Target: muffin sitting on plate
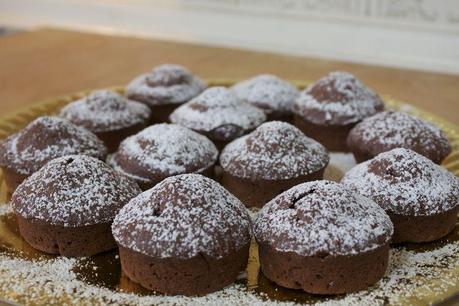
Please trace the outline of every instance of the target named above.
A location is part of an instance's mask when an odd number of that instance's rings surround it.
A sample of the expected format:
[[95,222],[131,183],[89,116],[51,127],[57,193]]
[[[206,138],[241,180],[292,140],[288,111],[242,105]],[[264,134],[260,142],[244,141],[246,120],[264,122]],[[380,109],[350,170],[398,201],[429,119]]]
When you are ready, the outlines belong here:
[[259,126],[255,131],[228,144],[220,154],[220,164],[223,170],[221,179],[222,185],[235,195],[247,206],[261,207],[280,193],[302,182],[322,179],[324,171],[329,161],[328,151],[319,143],[303,134],[299,129],[287,123],[278,121],[270,121]]
[[122,140],[127,137],[138,132],[147,126],[150,121],[151,112],[149,108],[141,103],[129,100],[115,92],[105,90],[101,90],[92,93],[86,97],[73,102],[64,107],[60,112],[60,116],[77,125],[82,126],[96,134],[104,142],[108,149],[109,153],[115,151]]
[[45,116],[37,118],[20,131],[0,141],[0,166],[3,172],[5,181],[10,192],[14,191],[19,184],[27,177],[39,169],[49,161],[58,157],[73,154],[83,154],[95,157],[99,159],[105,159],[107,154],[107,150],[104,144],[95,134],[64,119],[56,117]]
[[120,174],[98,159],[82,155],[68,155],[51,161],[24,181],[13,194],[11,202],[16,215],[21,236],[33,247],[47,253],[68,256],[89,256],[115,248],[116,244],[111,234],[111,224],[117,212],[134,197],[138,195],[141,191],[135,182]]
[[151,189],[134,198],[118,213],[112,226],[113,234],[119,246],[122,270],[130,279],[148,289],[168,294],[201,295],[221,289],[234,282],[240,272],[246,268],[251,240],[251,223],[249,215],[240,201],[215,181],[198,174],[185,174],[167,178]]
[[108,157],[108,164],[112,166],[115,170],[135,180],[143,190],[147,190],[169,176],[188,173],[198,173],[212,176],[214,172],[214,166],[217,160],[218,155],[218,151],[214,144],[206,137],[193,131],[178,125],[165,123],[153,125],[132,136],[122,141],[117,151]]
[[179,107],[171,114],[170,118],[171,122],[182,125],[206,136],[213,141],[216,146],[221,149],[232,140],[254,130],[258,126],[266,120],[265,114],[258,108],[239,100],[233,95],[231,91],[223,87],[213,87],[206,90],[201,94],[195,98]]
[[281,286],[294,289],[301,289],[312,294],[341,294],[365,289],[382,278],[388,266],[389,254],[389,245],[393,232],[393,226],[389,217],[384,210],[371,200],[352,192],[343,185],[328,181],[315,181],[298,185],[279,195],[262,208],[254,224],[254,233],[259,250],[261,270],[266,277]]
[[358,122],[383,110],[384,106],[383,102],[379,96],[352,75],[345,72],[332,72],[323,78],[310,85],[306,90],[302,91],[296,100],[293,108],[295,120],[295,125],[308,136],[320,142],[331,151],[349,152],[346,140],[349,132]]
[[393,242],[427,242],[441,238],[453,230],[456,224],[459,207],[459,179],[445,169],[423,156],[409,149],[398,148],[380,154],[370,160],[357,165],[344,175],[342,183],[355,192],[372,199],[386,211],[393,221],[395,228]]
[[412,150],[428,158],[439,165],[451,151],[451,147],[445,134],[441,129],[430,123],[407,113],[391,111],[385,111],[366,119],[354,127],[349,134],[347,141],[348,147],[353,154],[357,162],[361,162],[370,159],[383,152],[400,147]]
[[296,87],[286,81],[281,79],[274,75],[264,74],[240,82],[234,85],[231,89],[238,99],[251,104],[263,110],[266,114],[269,120],[275,120],[291,122],[293,114],[292,111],[294,101],[299,92]]
[[190,100],[198,95],[206,88],[206,84],[198,77],[192,74],[189,70],[182,66],[171,64],[165,64],[156,67],[149,72],[143,74],[137,77],[128,84],[126,90],[126,94],[127,98],[141,102],[151,108],[152,123],[158,123],[167,122],[171,112],[180,105]]

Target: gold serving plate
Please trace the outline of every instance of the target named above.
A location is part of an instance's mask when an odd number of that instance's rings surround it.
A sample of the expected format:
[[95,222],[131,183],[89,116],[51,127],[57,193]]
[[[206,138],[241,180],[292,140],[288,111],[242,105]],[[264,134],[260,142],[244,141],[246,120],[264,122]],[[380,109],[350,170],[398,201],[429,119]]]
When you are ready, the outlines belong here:
[[[258,296],[260,303],[277,302],[275,303],[290,302],[311,304],[327,302],[331,303],[350,302],[361,304],[368,304],[369,299],[358,299],[373,293],[372,304],[401,304],[424,305],[443,301],[459,293],[459,254],[447,254],[450,258],[448,267],[443,269],[439,265],[436,276],[426,275],[417,272],[402,279],[408,284],[400,284],[402,289],[395,300],[388,297],[393,293],[380,290],[382,293],[374,294],[378,290],[375,286],[357,294],[355,300],[346,300],[347,296],[320,296],[307,294],[299,290],[291,290],[280,287],[267,280],[260,271],[256,244],[252,243],[246,276],[237,281],[238,287],[242,294],[250,294],[252,299],[238,299],[237,304],[253,304],[253,295]],[[133,283],[122,274],[117,251],[112,251],[80,260],[73,268],[76,278],[88,284],[108,290],[114,294],[121,292],[130,294],[140,299],[125,299],[122,303],[137,304],[143,296],[156,296],[157,300],[143,301],[147,304],[154,303],[183,304],[197,302],[202,303],[206,301],[175,298],[171,300],[154,294]],[[8,281],[20,283],[22,277],[29,277],[23,274],[15,277],[19,279],[4,279],[11,276],[11,272],[3,268],[0,261],[0,306],[3,299],[14,303],[39,305],[58,304],[109,304],[109,300],[90,296],[85,300],[73,300],[74,292],[63,292],[57,297],[39,289],[20,291],[14,286],[8,286]],[[9,256],[33,262],[45,262],[58,257],[41,253],[30,247],[21,237],[13,213],[0,215],[0,255]],[[90,90],[36,104],[10,114],[0,119],[0,140],[22,128],[38,116],[54,114],[63,106],[88,94]],[[444,130],[452,144],[453,150],[441,165],[459,177],[459,127],[434,115],[385,96],[386,105],[390,108],[408,112],[432,122]],[[400,257],[405,253],[396,250],[403,250],[412,254],[425,254],[453,245],[459,245],[459,224],[454,231],[446,237],[433,243],[423,244],[404,244],[393,247],[393,255]],[[325,175],[327,179],[339,180],[343,174],[340,169],[332,164],[327,169]],[[6,191],[1,172],[0,174],[0,203],[7,203],[9,196]],[[234,83],[230,81],[214,81],[209,82],[210,86],[228,86]],[[110,88],[120,93],[125,92],[123,87]],[[306,82],[295,82],[300,89],[306,86]],[[212,304],[222,304],[218,302],[206,299]],[[410,290],[403,291],[404,286],[409,286]],[[413,282],[420,285],[412,287]],[[424,269],[433,269],[430,265]]]

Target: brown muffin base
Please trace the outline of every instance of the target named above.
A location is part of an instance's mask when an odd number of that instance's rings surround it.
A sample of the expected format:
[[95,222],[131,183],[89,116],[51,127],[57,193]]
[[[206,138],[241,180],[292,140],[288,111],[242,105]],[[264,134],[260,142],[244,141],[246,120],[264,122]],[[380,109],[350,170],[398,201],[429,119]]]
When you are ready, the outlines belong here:
[[116,130],[101,132],[97,132],[96,134],[104,143],[108,149],[108,153],[112,153],[116,151],[121,141],[130,136],[135,134],[139,132],[148,126],[148,122]]
[[241,271],[245,270],[248,261],[249,249],[250,243],[242,248],[220,259],[213,258],[201,253],[194,257],[188,259],[176,258],[154,258],[129,249],[121,246],[119,248],[122,270],[133,282],[138,283],[143,287],[154,291],[172,295],[202,295],[219,290],[234,282]]
[[374,155],[367,153],[360,152],[354,149],[351,149],[355,160],[356,160],[356,163],[361,163],[371,159],[375,157],[377,155]]
[[[158,178],[147,182],[133,178],[137,183],[141,189],[141,190],[145,191],[153,187],[160,182],[166,178],[167,177],[158,177]],[[213,165],[200,172],[195,172],[193,173],[201,174],[210,178],[214,179],[215,173],[214,169],[214,165]]]
[[239,127],[235,127],[236,131],[235,129],[234,135],[232,135],[228,137],[227,135],[223,135],[217,131],[216,130],[208,131],[198,130],[194,129],[194,131],[205,136],[211,140],[215,145],[220,153],[226,145],[236,139],[253,131],[253,129],[247,130],[243,130],[243,129]]
[[457,220],[457,216],[459,211],[459,205],[453,209],[444,213],[427,216],[409,216],[399,215],[389,212],[387,212],[391,219],[394,225],[394,234],[392,239],[392,243],[410,242],[414,242],[416,243],[433,241],[441,238],[445,236],[455,228]]
[[239,199],[246,207],[261,207],[278,195],[296,185],[309,181],[319,180],[323,179],[324,168],[310,174],[289,179],[281,180],[256,180],[256,181],[231,175],[223,170],[220,179],[221,184]]
[[307,136],[314,139],[326,147],[329,151],[342,152],[348,152],[350,151],[347,144],[347,137],[350,131],[355,125],[355,123],[344,125],[319,125],[306,120],[295,113],[294,118],[294,125],[302,131]]
[[111,232],[111,223],[106,223],[77,227],[67,227],[49,224],[39,220],[22,218],[22,216],[16,215],[20,233],[23,238],[34,248],[49,254],[58,254],[71,257],[90,256],[106,251],[110,250],[117,247]]
[[280,121],[289,123],[293,125],[294,124],[293,115],[294,114],[288,113],[289,114],[282,112],[275,112],[275,111],[268,114],[267,113],[267,118],[266,122],[271,121]]
[[7,193],[12,194],[16,189],[29,175],[25,175],[8,168],[2,168],[3,175],[5,183],[7,188]]
[[164,123],[168,123],[170,122],[169,117],[172,112],[178,107],[182,104],[175,104],[155,105],[151,105],[145,104],[151,109],[152,113],[151,115],[150,124]]
[[265,245],[259,245],[259,251],[261,270],[266,277],[280,286],[293,289],[301,289],[306,292],[314,294],[340,294],[354,292],[365,289],[375,283],[382,278],[388,266],[389,254],[389,243],[374,250],[356,255],[342,256],[302,256],[293,252],[280,252],[269,246]]

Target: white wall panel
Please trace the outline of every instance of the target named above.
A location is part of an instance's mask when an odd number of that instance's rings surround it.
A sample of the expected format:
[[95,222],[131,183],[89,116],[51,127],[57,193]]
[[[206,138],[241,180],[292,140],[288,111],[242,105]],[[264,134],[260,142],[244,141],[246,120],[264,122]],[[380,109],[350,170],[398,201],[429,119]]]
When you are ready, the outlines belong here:
[[309,56],[374,64],[455,73],[459,73],[459,1],[455,0],[230,0],[79,0],[0,0],[0,23],[21,26],[51,25],[68,28],[110,33],[152,37],[214,45]]

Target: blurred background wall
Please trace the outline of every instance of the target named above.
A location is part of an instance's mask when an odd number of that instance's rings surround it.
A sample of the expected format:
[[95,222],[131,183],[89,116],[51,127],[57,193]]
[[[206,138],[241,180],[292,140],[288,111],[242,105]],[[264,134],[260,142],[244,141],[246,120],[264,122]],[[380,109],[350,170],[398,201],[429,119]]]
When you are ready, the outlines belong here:
[[0,25],[20,27],[55,26],[79,30],[165,39],[297,55],[302,55],[380,65],[410,68],[459,74],[459,0],[148,0],[0,0]]

